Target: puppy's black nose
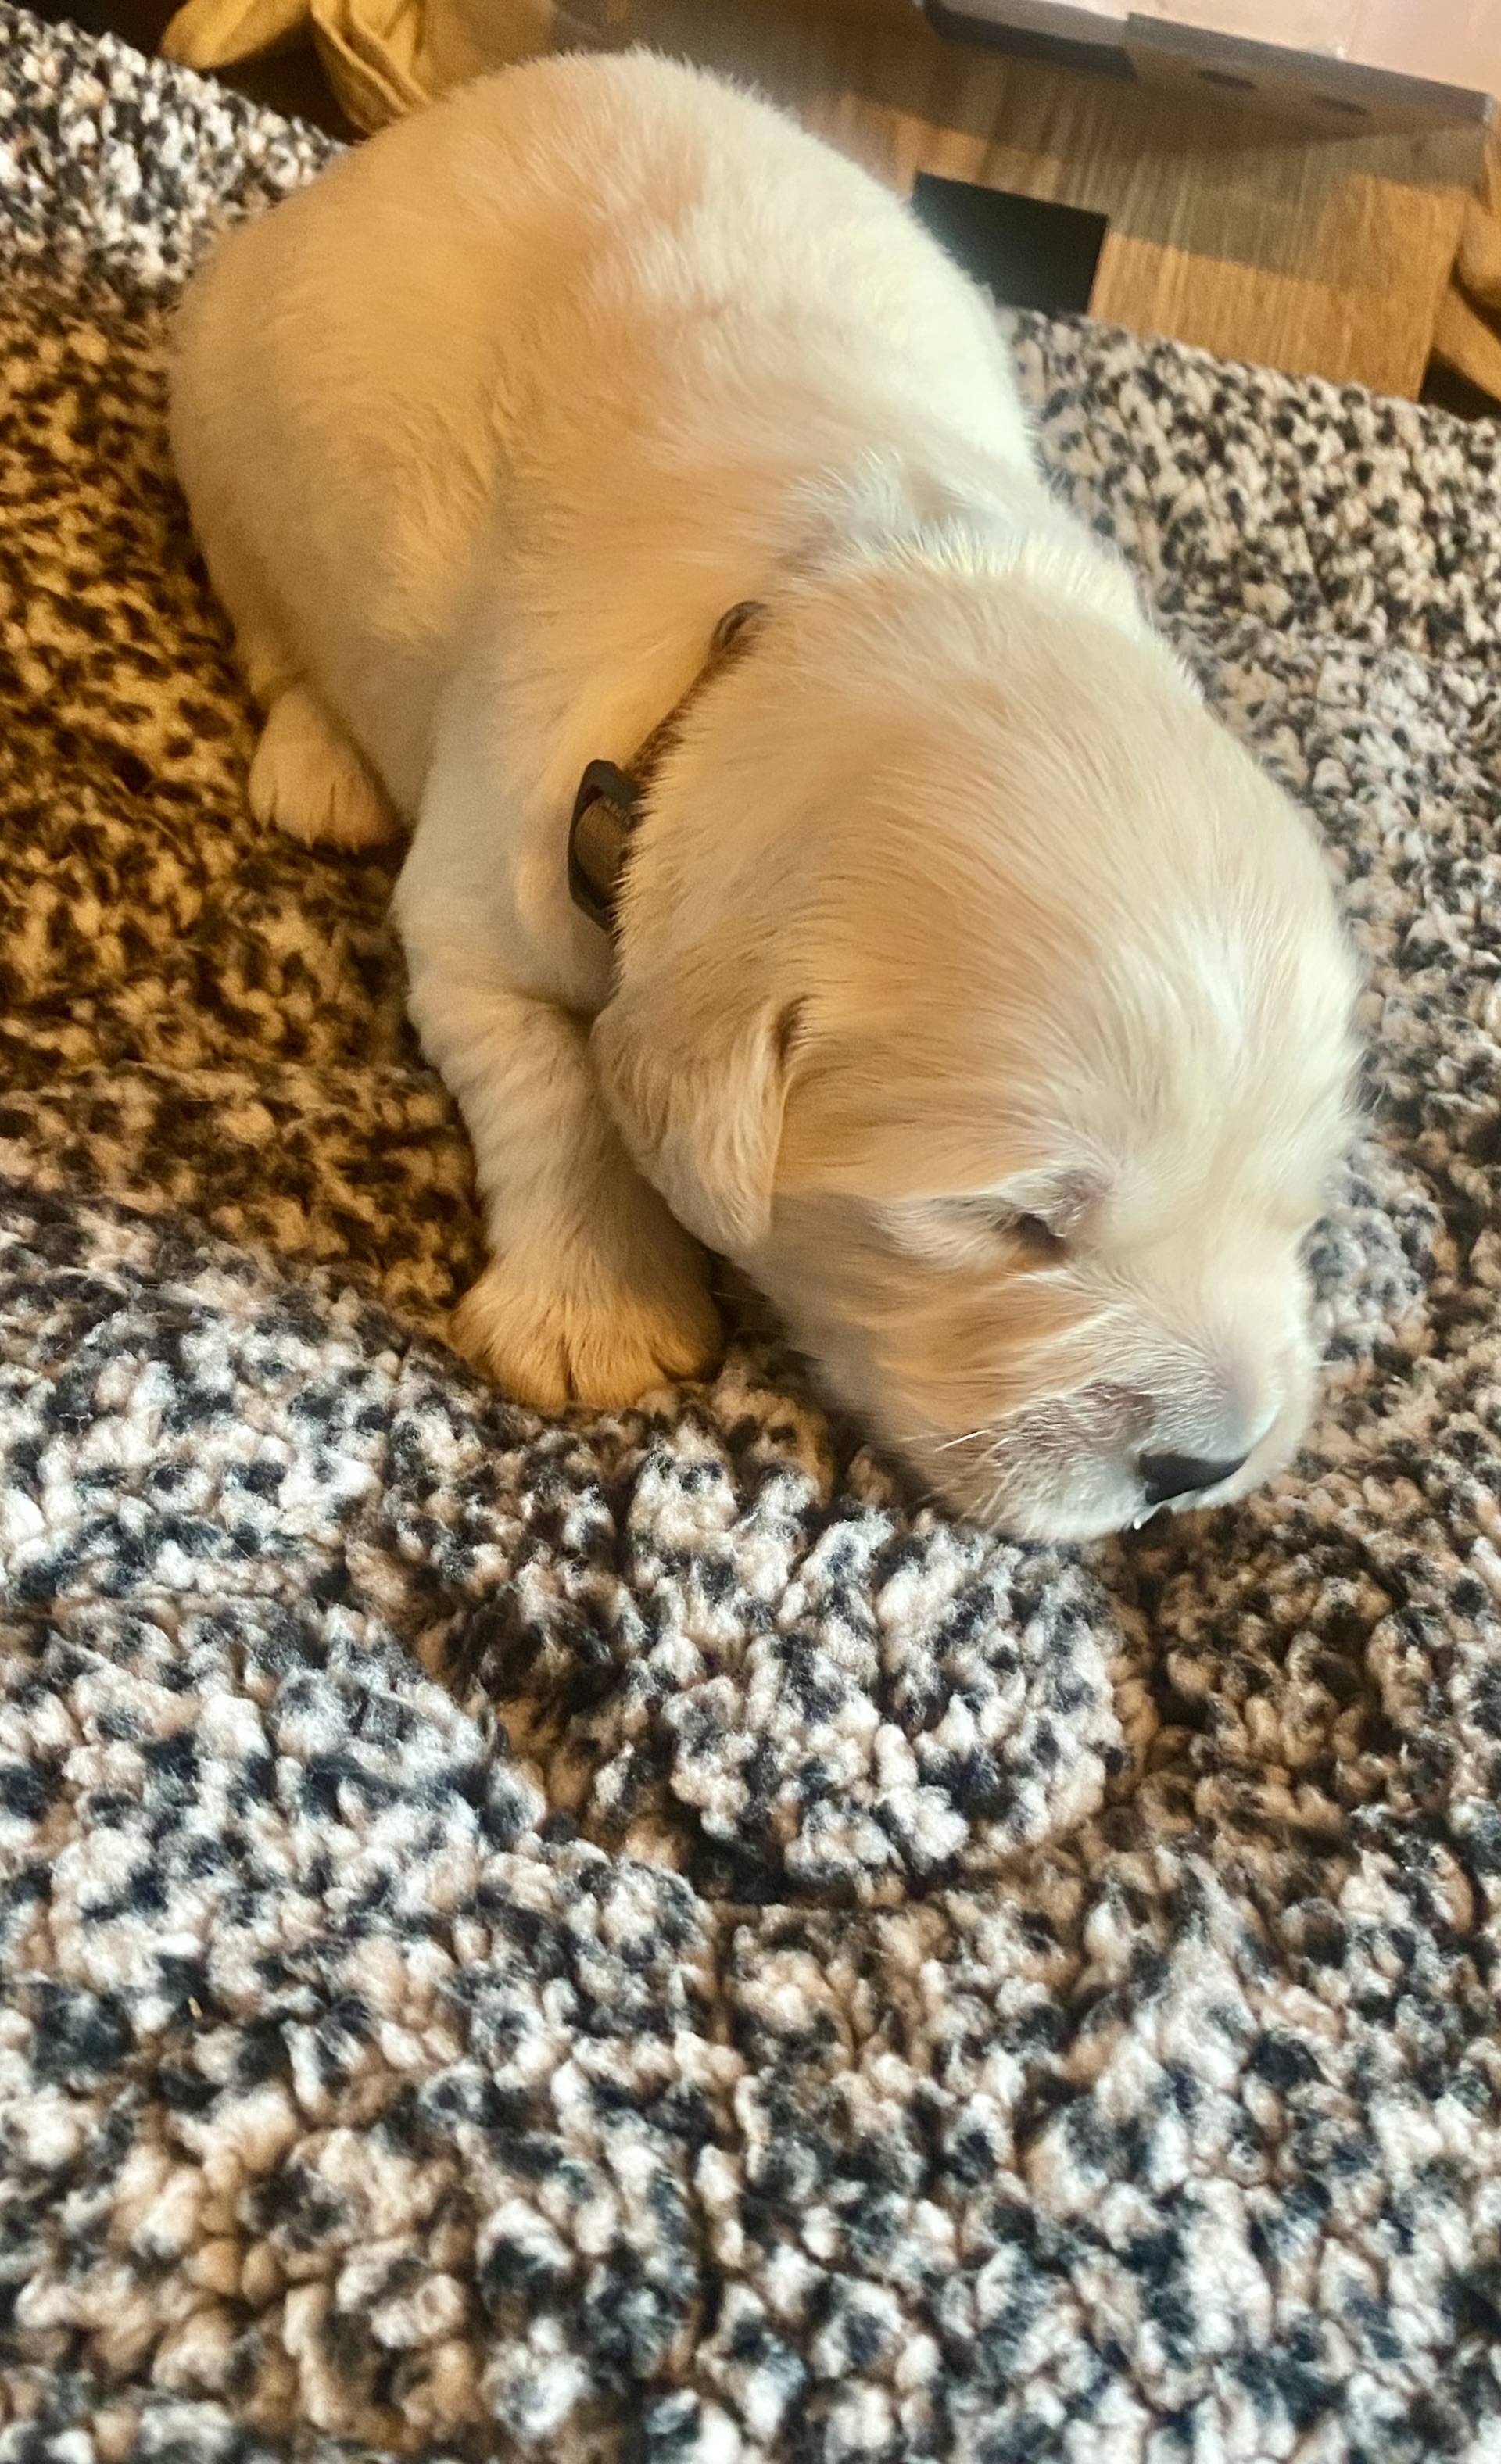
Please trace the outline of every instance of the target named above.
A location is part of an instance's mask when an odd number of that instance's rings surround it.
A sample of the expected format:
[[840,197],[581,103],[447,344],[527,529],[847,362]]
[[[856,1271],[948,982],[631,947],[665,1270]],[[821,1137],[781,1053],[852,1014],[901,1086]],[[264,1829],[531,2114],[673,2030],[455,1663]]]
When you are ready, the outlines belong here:
[[1244,1456],[1222,1460],[1195,1458],[1173,1452],[1144,1454],[1138,1458],[1137,1470],[1142,1483],[1146,1506],[1152,1508],[1215,1486],[1230,1478],[1247,1459]]

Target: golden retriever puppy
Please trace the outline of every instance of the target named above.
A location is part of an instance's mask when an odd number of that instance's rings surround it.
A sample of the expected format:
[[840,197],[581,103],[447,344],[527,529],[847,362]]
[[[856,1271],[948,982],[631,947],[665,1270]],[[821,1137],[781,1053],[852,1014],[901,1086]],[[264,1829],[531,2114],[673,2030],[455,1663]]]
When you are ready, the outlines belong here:
[[1344,1137],[1353,979],[1318,850],[1303,821],[1202,707],[1184,671],[1144,623],[1123,568],[1050,501],[1036,474],[997,320],[894,197],[770,108],[680,65],[634,55],[544,60],[481,82],[381,136],[219,247],[187,297],[173,383],[172,437],[200,541],[265,719],[249,783],[256,814],[299,838],[354,846],[414,827],[396,899],[419,1035],[461,1104],[475,1151],[494,1261],[455,1314],[455,1341],[515,1396],[542,1407],[620,1404],[711,1363],[718,1338],[701,1243],[729,1256],[772,1297],[833,1392],[951,1501],[1017,1534],[1072,1538],[1245,1489],[1287,1458],[1305,1420],[1313,1368],[1301,1247]]

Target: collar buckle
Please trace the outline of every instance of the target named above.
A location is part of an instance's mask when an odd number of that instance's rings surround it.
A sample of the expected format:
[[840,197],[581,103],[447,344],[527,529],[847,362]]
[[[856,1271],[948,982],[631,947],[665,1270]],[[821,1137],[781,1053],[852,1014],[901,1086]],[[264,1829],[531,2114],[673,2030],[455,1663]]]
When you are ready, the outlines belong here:
[[614,763],[597,759],[586,766],[574,803],[567,842],[568,888],[574,905],[605,933],[614,932],[615,910],[627,845],[639,817],[641,797],[635,782]]
[[707,659],[686,693],[638,751],[630,774],[603,759],[591,761],[585,770],[574,803],[567,843],[567,878],[571,901],[590,921],[610,935],[615,932],[617,901],[630,839],[658,761],[674,741],[693,699],[710,678],[746,645],[764,611],[762,602],[744,601],[725,611],[715,627]]

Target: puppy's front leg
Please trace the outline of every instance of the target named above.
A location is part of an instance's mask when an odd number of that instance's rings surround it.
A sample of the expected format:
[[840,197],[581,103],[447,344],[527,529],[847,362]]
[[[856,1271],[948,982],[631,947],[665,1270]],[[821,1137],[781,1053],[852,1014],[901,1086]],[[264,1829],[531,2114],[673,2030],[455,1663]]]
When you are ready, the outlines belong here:
[[518,1399],[552,1411],[573,1400],[602,1408],[628,1404],[654,1386],[702,1371],[717,1354],[720,1331],[707,1286],[707,1258],[631,1165],[602,1101],[582,1021],[552,1003],[430,963],[409,942],[411,1012],[426,1050],[459,1102],[474,1144],[494,1260],[456,1309],[451,1328],[455,1347]]

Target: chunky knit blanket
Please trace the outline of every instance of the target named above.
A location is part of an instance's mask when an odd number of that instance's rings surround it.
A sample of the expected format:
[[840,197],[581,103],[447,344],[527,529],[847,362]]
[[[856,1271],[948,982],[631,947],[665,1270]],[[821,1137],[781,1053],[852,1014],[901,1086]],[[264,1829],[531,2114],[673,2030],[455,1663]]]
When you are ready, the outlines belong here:
[[443,1347],[443,1313],[480,1256],[466,1141],[406,1026],[386,859],[313,857],[256,831],[244,805],[249,718],[172,482],[162,433],[165,310],[212,229],[314,173],[327,148],[188,76],[0,9],[0,2464],[437,2457],[579,2464],[1492,2464],[1501,2454],[1501,508],[1495,431],[1077,324],[1024,326],[1020,364],[1060,489],[1125,549],[1225,719],[1318,814],[1368,967],[1369,1130],[1313,1257],[1331,1364],[1320,1416],[1296,1471],[1249,1503],[1078,1553],[1004,1545],[915,1507],[763,1335],[745,1335],[714,1385],[624,1415],[545,1423],[489,1392]]

